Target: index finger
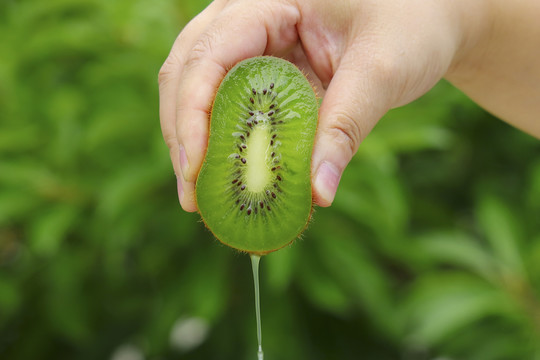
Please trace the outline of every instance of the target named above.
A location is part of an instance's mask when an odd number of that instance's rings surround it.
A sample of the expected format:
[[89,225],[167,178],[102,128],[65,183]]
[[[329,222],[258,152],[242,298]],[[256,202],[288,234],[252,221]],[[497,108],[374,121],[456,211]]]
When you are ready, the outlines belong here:
[[296,24],[299,18],[299,12],[295,7],[280,1],[261,1],[255,4],[249,1],[237,1],[224,9],[216,19],[200,37],[194,46],[185,64],[180,80],[177,105],[177,137],[181,146],[185,149],[188,164],[181,170],[186,181],[194,183],[202,162],[207,144],[208,130],[208,115],[216,89],[228,70],[241,60],[258,55],[280,53],[293,48],[297,41]]

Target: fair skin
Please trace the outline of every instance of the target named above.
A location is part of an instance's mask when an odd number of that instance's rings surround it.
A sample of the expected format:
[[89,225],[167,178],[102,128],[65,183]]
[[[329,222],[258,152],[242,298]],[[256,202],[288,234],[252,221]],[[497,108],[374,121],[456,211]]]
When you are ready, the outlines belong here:
[[215,91],[227,70],[243,59],[260,55],[280,56],[292,61],[305,71],[317,86],[319,95],[323,97],[312,160],[312,180],[314,199],[319,206],[328,206],[332,203],[342,173],[363,139],[388,110],[407,104],[424,94],[444,77],[490,112],[520,129],[540,138],[540,2],[536,0],[412,0],[406,1],[390,0],[216,0],[185,27],[176,40],[170,54],[159,73],[161,127],[177,177],[179,198],[182,208],[187,211],[196,211],[194,196],[195,181],[204,157],[208,135],[208,116]]

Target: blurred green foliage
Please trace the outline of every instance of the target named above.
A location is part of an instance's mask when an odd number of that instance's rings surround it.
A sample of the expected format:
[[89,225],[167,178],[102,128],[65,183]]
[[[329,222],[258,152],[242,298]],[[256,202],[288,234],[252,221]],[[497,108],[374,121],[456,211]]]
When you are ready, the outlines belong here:
[[[256,339],[252,283],[248,258],[218,244],[200,223],[197,215],[181,212],[177,202],[175,180],[159,127],[157,73],[180,29],[205,6],[205,1],[7,0],[0,2],[0,359],[255,359]],[[261,263],[263,340],[266,359],[470,359],[475,360],[540,359],[540,142],[493,118],[444,81],[411,105],[390,112],[367,138],[345,173],[333,207],[317,210],[308,232],[291,247],[265,257]]]

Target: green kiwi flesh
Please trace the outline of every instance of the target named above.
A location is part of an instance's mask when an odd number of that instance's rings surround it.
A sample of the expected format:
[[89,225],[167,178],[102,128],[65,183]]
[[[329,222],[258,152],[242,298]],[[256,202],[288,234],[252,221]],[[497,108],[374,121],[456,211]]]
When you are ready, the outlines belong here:
[[318,102],[311,84],[297,67],[288,61],[276,57],[262,56],[241,61],[227,73],[217,91],[211,112],[208,147],[196,184],[196,200],[199,211],[206,225],[221,242],[239,250],[251,253],[264,254],[282,248],[299,236],[309,221],[312,210],[312,194],[310,176],[311,155],[318,118]]

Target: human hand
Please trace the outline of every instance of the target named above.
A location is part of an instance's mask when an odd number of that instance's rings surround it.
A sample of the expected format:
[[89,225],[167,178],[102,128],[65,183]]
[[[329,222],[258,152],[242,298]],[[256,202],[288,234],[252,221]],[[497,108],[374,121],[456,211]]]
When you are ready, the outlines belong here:
[[[441,79],[465,49],[474,45],[474,39],[465,19],[462,0],[437,1],[416,0],[404,2],[388,0],[344,0],[340,1],[314,0],[216,0],[188,24],[178,37],[159,74],[161,126],[178,180],[179,199],[184,211],[195,211],[194,188],[197,175],[205,154],[208,132],[208,115],[215,92],[227,70],[242,59],[265,54],[287,58],[306,71],[310,78],[323,89],[324,94],[312,159],[312,182],[315,202],[321,206],[328,206],[332,203],[342,172],[357,150],[360,143],[382,116],[390,109],[407,103],[422,95]],[[467,11],[473,11],[478,4],[467,3]]]

